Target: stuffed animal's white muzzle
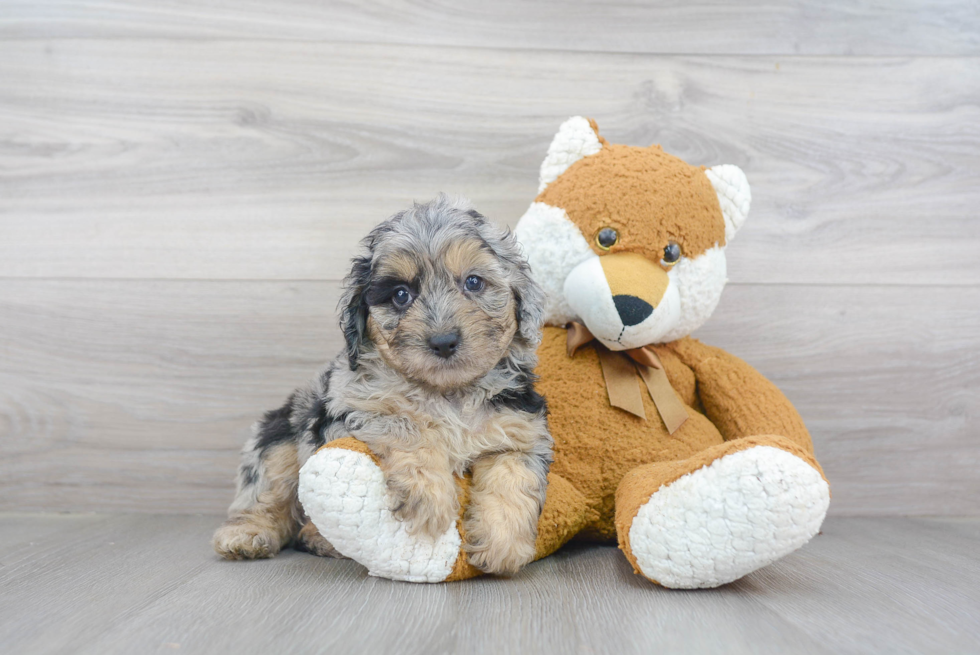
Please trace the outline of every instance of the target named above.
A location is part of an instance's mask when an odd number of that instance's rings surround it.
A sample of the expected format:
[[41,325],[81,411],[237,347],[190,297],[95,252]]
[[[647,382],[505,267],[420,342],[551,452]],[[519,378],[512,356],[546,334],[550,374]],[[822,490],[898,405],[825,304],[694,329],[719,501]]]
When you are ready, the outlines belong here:
[[677,286],[667,271],[639,254],[629,253],[617,253],[588,259],[574,268],[564,281],[564,294],[570,308],[600,342],[612,350],[624,350],[662,342],[678,323],[681,315],[681,304]]

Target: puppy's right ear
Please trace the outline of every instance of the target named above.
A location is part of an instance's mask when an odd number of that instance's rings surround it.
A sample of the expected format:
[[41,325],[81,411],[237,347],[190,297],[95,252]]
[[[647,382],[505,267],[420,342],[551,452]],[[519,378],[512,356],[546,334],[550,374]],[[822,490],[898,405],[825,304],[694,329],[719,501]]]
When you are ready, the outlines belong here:
[[342,307],[341,316],[341,328],[344,334],[350,369],[356,371],[361,347],[365,338],[368,307],[364,297],[365,291],[370,283],[372,271],[371,255],[353,258],[351,271],[344,281],[344,288],[340,303]]

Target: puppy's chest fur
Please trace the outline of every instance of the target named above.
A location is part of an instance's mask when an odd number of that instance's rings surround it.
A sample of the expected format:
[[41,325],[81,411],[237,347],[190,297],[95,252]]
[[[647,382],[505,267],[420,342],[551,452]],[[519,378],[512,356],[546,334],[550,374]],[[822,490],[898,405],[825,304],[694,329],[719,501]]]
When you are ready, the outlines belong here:
[[463,407],[451,402],[430,401],[417,403],[411,408],[400,407],[391,412],[369,412],[364,418],[364,423],[352,435],[366,443],[383,458],[389,449],[410,450],[421,448],[442,452],[447,458],[450,466],[456,474],[462,475],[474,460],[483,454],[505,448],[506,435],[492,429],[492,418],[485,409]]
[[341,375],[333,389],[331,406],[347,415],[342,429],[346,434],[334,436],[352,436],[364,442],[383,459],[391,450],[412,450],[424,448],[443,452],[455,473],[462,474],[476,458],[487,453],[511,448],[515,439],[486,390],[478,388],[466,393],[448,397],[419,388],[400,379],[369,380],[357,375]]

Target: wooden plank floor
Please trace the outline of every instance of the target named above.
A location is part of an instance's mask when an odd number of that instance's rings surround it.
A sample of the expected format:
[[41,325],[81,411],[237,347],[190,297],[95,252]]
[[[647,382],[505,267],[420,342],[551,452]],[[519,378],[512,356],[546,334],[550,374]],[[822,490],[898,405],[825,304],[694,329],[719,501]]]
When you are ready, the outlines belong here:
[[980,519],[831,518],[810,545],[774,565],[718,590],[669,591],[636,577],[616,547],[573,546],[532,565],[514,579],[480,579],[447,585],[415,585],[372,578],[357,564],[287,551],[271,561],[223,562],[210,551],[208,537],[220,518],[209,516],[0,514],[0,651],[6,655],[25,653],[302,653],[306,652],[499,653],[965,653],[980,653]]

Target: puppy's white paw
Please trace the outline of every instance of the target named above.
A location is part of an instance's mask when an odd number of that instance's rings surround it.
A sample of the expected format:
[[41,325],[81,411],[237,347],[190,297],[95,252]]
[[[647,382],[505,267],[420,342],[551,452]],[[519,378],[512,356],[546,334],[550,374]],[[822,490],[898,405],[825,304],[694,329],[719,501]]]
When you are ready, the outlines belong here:
[[648,578],[670,588],[695,588],[716,587],[735,580],[780,558],[801,547],[818,532],[829,505],[829,487],[818,471],[798,457],[774,447],[758,446],[730,454],[661,488],[638,511],[629,529],[629,545],[641,572]]
[[460,551],[461,540],[455,522],[442,534],[435,538],[422,534],[411,534],[406,523],[395,518],[391,510],[393,499],[389,497],[382,471],[367,454],[339,448],[324,448],[313,455],[300,470],[298,493],[305,512],[323,536],[342,554],[367,567],[371,575],[410,582],[442,582],[452,571]]

